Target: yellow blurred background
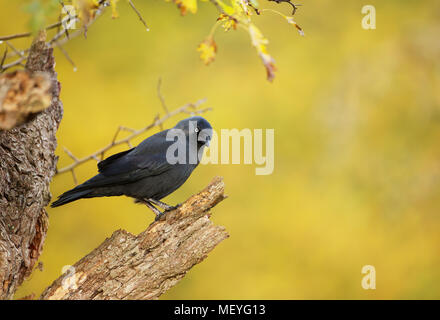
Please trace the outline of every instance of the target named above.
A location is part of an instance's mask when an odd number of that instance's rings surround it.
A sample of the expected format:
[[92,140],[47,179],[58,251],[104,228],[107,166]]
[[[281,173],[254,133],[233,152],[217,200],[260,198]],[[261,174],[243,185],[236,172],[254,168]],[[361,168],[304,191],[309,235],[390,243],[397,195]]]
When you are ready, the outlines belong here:
[[[185,185],[163,201],[175,205],[205,187],[216,174],[224,177],[228,198],[213,210],[213,221],[227,228],[231,237],[219,245],[204,262],[194,267],[180,283],[165,295],[163,299],[387,299],[440,298],[440,41],[440,3],[436,1],[378,1],[304,0],[294,19],[304,29],[306,36],[301,38],[295,29],[279,16],[267,12],[253,20],[270,41],[268,48],[278,68],[273,84],[266,80],[265,71],[246,33],[240,30],[225,33],[219,28],[215,35],[218,48],[217,60],[207,67],[201,62],[195,48],[208,34],[217,17],[216,8],[201,1],[198,14],[181,17],[174,4],[162,1],[134,1],[152,30],[147,33],[126,1],[119,2],[119,19],[111,20],[109,11],[90,28],[87,39],[79,36],[64,46],[78,67],[76,73],[60,51],[56,50],[57,70],[62,86],[61,97],[64,104],[64,117],[58,133],[59,167],[72,163],[63,151],[64,145],[78,157],[87,155],[108,143],[119,125],[138,129],[148,124],[161,109],[156,90],[158,77],[163,77],[162,93],[171,109],[206,96],[212,111],[204,115],[218,131],[223,128],[275,128],[275,170],[271,176],[256,176],[254,165],[200,165]],[[36,269],[16,294],[17,298],[33,293],[39,295],[61,272],[63,266],[73,264],[96,247],[117,228],[139,233],[153,221],[153,214],[127,197],[82,200],[56,209],[49,209],[50,225],[42,257],[43,271]],[[24,1],[0,0],[0,35],[27,31],[29,16],[23,9]],[[377,30],[363,30],[361,8],[367,4],[375,5],[377,15]],[[376,266],[376,290],[364,290],[361,285],[363,265]],[[71,174],[54,177],[51,189],[54,197],[74,186]],[[76,170],[80,183],[96,173],[96,162],[89,162]],[[291,14],[291,6],[260,0],[260,6]],[[174,126],[181,116],[166,122],[165,127]],[[125,146],[113,150],[107,155],[123,150]],[[151,132],[137,139],[136,143],[147,137]]]

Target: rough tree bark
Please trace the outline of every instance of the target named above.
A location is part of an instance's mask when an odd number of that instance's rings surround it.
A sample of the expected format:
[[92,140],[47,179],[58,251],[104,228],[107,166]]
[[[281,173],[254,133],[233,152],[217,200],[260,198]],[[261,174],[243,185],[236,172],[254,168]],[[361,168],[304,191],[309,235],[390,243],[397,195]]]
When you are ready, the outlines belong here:
[[37,115],[30,122],[7,131],[0,131],[0,278],[0,299],[7,299],[12,297],[17,288],[31,272],[41,253],[48,226],[48,218],[45,209],[51,198],[49,184],[55,172],[57,159],[54,153],[56,148],[56,132],[62,117],[63,107],[59,99],[60,87],[54,67],[53,49],[48,47],[45,42],[45,32],[41,32],[33,42],[25,69],[31,73],[39,71],[46,72],[52,81],[52,99],[50,107]]
[[44,291],[40,299],[156,299],[183,278],[188,270],[196,264],[201,262],[216,245],[229,236],[223,227],[214,225],[210,219],[209,210],[225,198],[224,193],[224,184],[221,178],[216,177],[204,190],[190,198],[177,209],[169,212],[158,221],[153,222],[146,230],[136,236],[124,230],[116,231],[98,247],[78,262]]

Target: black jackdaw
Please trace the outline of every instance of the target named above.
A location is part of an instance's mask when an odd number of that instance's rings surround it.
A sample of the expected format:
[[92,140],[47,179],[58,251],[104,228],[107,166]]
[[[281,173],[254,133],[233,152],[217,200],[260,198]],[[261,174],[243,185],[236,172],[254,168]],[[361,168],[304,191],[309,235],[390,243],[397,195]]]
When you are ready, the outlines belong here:
[[132,149],[115,154],[98,163],[98,174],[80,185],[62,194],[56,201],[52,203],[50,207],[57,207],[82,198],[88,198],[110,196],[119,196],[123,195],[134,198],[136,202],[145,203],[155,214],[158,219],[162,213],[154,205],[167,211],[176,208],[159,201],[178,189],[189,177],[200,161],[204,147],[208,145],[212,135],[212,128],[208,121],[198,115],[181,121],[173,128],[162,131],[151,136]]

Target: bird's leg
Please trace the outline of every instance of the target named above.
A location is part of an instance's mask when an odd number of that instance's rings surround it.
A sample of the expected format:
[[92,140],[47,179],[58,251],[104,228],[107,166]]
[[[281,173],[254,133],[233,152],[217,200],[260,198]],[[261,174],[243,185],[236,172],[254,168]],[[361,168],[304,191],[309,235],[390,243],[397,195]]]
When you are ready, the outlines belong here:
[[158,200],[153,199],[149,198],[147,201],[154,204],[158,206],[166,211],[168,211],[176,209],[179,206],[171,206],[165,203]]
[[143,203],[150,209],[151,209],[156,216],[155,220],[157,221],[163,214],[163,212],[162,212],[154,206],[153,206],[149,200],[145,200],[145,199],[141,201],[137,200],[142,203]]
[[[140,203],[145,204],[148,208],[152,210],[156,216],[155,221],[159,220],[161,216],[162,216],[168,211],[176,209],[179,205],[175,206],[170,206],[160,201],[154,199],[148,198],[144,198],[146,199],[135,199],[135,203]],[[162,212],[157,208],[153,205],[154,204],[164,209],[164,212]]]

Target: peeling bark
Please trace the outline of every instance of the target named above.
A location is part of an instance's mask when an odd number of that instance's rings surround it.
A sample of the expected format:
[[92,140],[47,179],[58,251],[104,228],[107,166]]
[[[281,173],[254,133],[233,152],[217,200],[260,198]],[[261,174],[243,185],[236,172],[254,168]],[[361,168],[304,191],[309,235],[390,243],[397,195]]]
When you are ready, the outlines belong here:
[[45,209],[51,198],[49,184],[55,172],[57,159],[54,153],[56,148],[56,132],[62,117],[62,104],[59,99],[60,87],[54,67],[55,63],[52,49],[45,43],[46,33],[41,31],[32,44],[26,66],[26,70],[31,73],[46,72],[52,82],[51,91],[52,98],[50,107],[35,116],[30,122],[7,131],[0,131],[0,279],[0,299],[11,299],[17,288],[31,272],[41,253],[48,226],[48,217]]
[[124,230],[116,231],[98,247],[78,262],[44,291],[40,299],[156,299],[173,286],[196,264],[200,263],[215,246],[228,237],[228,234],[222,226],[215,226],[211,220],[209,210],[225,198],[224,193],[224,184],[221,178],[216,177],[204,190],[190,198],[175,210],[168,212],[158,221],[153,222],[147,229],[138,235],[134,235]]
[[52,82],[45,72],[32,72],[17,71],[0,76],[0,129],[10,130],[15,127],[23,124],[29,121],[38,113],[50,106],[52,102],[51,92]]

